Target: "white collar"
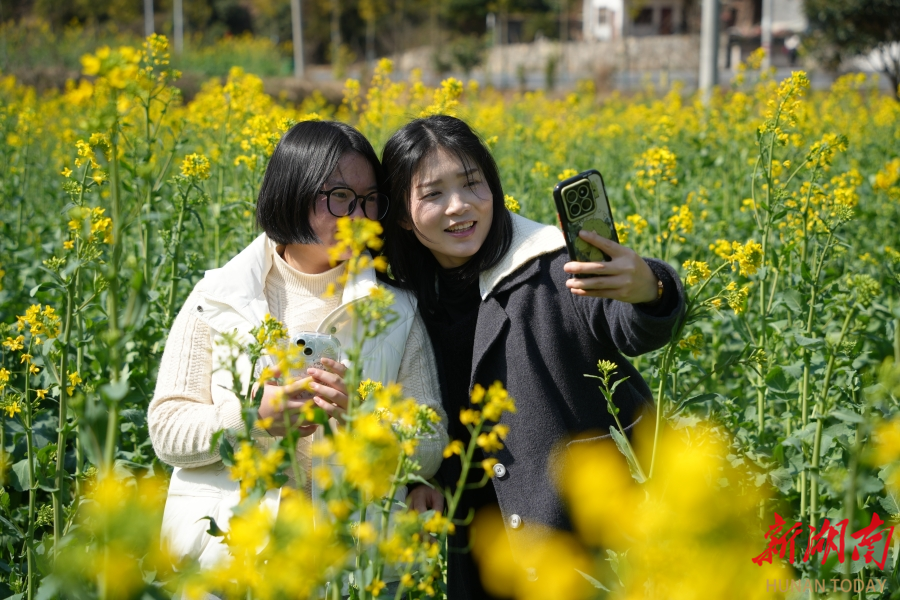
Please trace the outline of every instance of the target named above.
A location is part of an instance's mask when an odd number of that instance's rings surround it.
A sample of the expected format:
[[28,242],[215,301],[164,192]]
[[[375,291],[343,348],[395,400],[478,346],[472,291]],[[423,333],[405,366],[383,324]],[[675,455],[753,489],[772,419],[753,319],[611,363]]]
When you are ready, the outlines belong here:
[[[238,312],[259,321],[264,317],[267,305],[264,290],[266,278],[272,267],[277,245],[264,233],[259,236],[246,248],[222,267],[206,271],[202,287],[204,296],[209,300],[229,305]],[[343,290],[342,304],[346,304],[362,297],[369,295],[370,291],[377,283],[374,269],[369,267],[349,279]]]
[[526,263],[539,256],[553,252],[565,246],[563,234],[557,227],[546,225],[527,219],[516,214],[512,214],[513,236],[511,247],[497,265],[479,274],[479,287],[483,301],[490,293],[503,279],[517,270]]

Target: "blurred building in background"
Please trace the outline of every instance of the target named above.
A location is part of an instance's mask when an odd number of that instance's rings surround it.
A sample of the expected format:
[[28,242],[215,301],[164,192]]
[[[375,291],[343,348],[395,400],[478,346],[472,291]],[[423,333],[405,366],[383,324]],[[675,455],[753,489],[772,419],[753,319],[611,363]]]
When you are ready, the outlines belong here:
[[645,36],[687,33],[687,14],[693,3],[685,0],[648,0],[639,2],[624,0],[583,0],[583,38],[587,41],[612,41],[625,36]]
[[[739,63],[755,49],[760,47],[762,12],[762,0],[722,0],[720,9],[721,29],[725,38],[723,49],[725,53],[724,67],[732,68]],[[808,27],[803,8],[803,0],[772,0],[772,50],[770,60],[774,66],[787,66],[796,61],[796,51],[800,41],[800,37]]]

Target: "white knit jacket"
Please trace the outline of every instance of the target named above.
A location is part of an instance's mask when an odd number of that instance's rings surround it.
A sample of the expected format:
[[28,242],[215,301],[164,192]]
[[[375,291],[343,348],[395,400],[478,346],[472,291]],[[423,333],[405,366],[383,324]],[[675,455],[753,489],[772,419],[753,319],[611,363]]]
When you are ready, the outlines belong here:
[[[189,296],[181,313],[191,311],[209,327],[212,338],[212,371],[202,373],[181,372],[188,362],[177,358],[191,347],[183,340],[169,338],[160,369],[169,368],[178,370],[174,377],[198,377],[209,382],[209,394],[199,398],[181,398],[158,386],[148,410],[148,422],[153,445],[161,459],[176,467],[172,475],[163,523],[163,535],[176,555],[196,557],[202,567],[209,567],[227,557],[227,550],[220,540],[205,533],[209,525],[202,517],[211,517],[224,529],[239,498],[239,484],[231,479],[216,450],[210,447],[211,434],[222,428],[238,429],[243,426],[240,400],[232,391],[232,375],[223,366],[228,364],[229,349],[215,341],[224,333],[236,332],[242,341],[249,342],[249,331],[260,324],[269,311],[265,293],[265,280],[272,266],[276,250],[275,243],[262,234],[243,251],[222,268],[208,271]],[[437,375],[430,343],[417,317],[414,296],[396,289],[393,308],[398,317],[381,335],[364,343],[361,356],[363,377],[383,382],[427,380],[418,389],[428,390],[428,397],[417,399],[435,409],[442,418],[434,438],[419,441],[416,457],[422,468],[419,474],[427,478],[435,473],[442,459],[442,450],[447,445],[446,418],[437,393]],[[335,335],[344,347],[351,346],[354,337],[348,306],[365,297],[376,283],[373,270],[369,269],[350,280],[344,288],[340,306],[321,321],[316,331]],[[238,360],[241,390],[245,393],[252,381],[249,358],[243,354]],[[399,372],[406,352],[423,358],[416,364],[425,365],[414,373]],[[265,450],[274,439],[264,430],[254,429],[254,440]],[[280,490],[271,490],[263,500],[273,514],[277,512]],[[400,489],[397,499],[403,502],[407,490]],[[318,489],[312,489],[314,502],[318,500]],[[322,435],[320,428],[313,437]]]

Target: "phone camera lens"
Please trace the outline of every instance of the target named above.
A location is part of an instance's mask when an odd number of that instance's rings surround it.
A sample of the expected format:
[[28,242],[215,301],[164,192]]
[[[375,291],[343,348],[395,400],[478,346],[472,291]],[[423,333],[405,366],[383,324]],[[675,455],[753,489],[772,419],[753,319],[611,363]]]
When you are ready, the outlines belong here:
[[309,347],[306,347],[303,352],[305,355],[309,356],[313,354],[313,349]]
[[576,202],[578,198],[576,193],[571,190],[566,193],[566,197],[569,202]]
[[589,191],[587,186],[580,186],[578,189],[578,194],[583,198],[587,196],[588,196]]
[[296,345],[301,346],[305,346],[306,343],[304,339],[297,339],[296,341]]

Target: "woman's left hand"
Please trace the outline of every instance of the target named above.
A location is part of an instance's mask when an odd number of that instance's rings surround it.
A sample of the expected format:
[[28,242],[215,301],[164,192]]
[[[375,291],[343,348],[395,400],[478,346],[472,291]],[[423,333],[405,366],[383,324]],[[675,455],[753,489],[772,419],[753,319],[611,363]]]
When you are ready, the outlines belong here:
[[589,277],[571,278],[565,283],[574,295],[589,296],[613,299],[634,304],[641,303],[656,302],[658,294],[658,279],[644,260],[635,252],[629,248],[607,239],[592,231],[582,230],[579,234],[580,238],[603,251],[611,260],[604,262],[569,262],[564,265],[565,272]]
[[314,395],[313,401],[331,417],[341,422],[348,405],[348,392],[343,378],[346,373],[347,367],[341,363],[328,358],[322,358],[321,361],[328,371],[310,367],[307,371],[313,380],[309,383],[308,387]]

